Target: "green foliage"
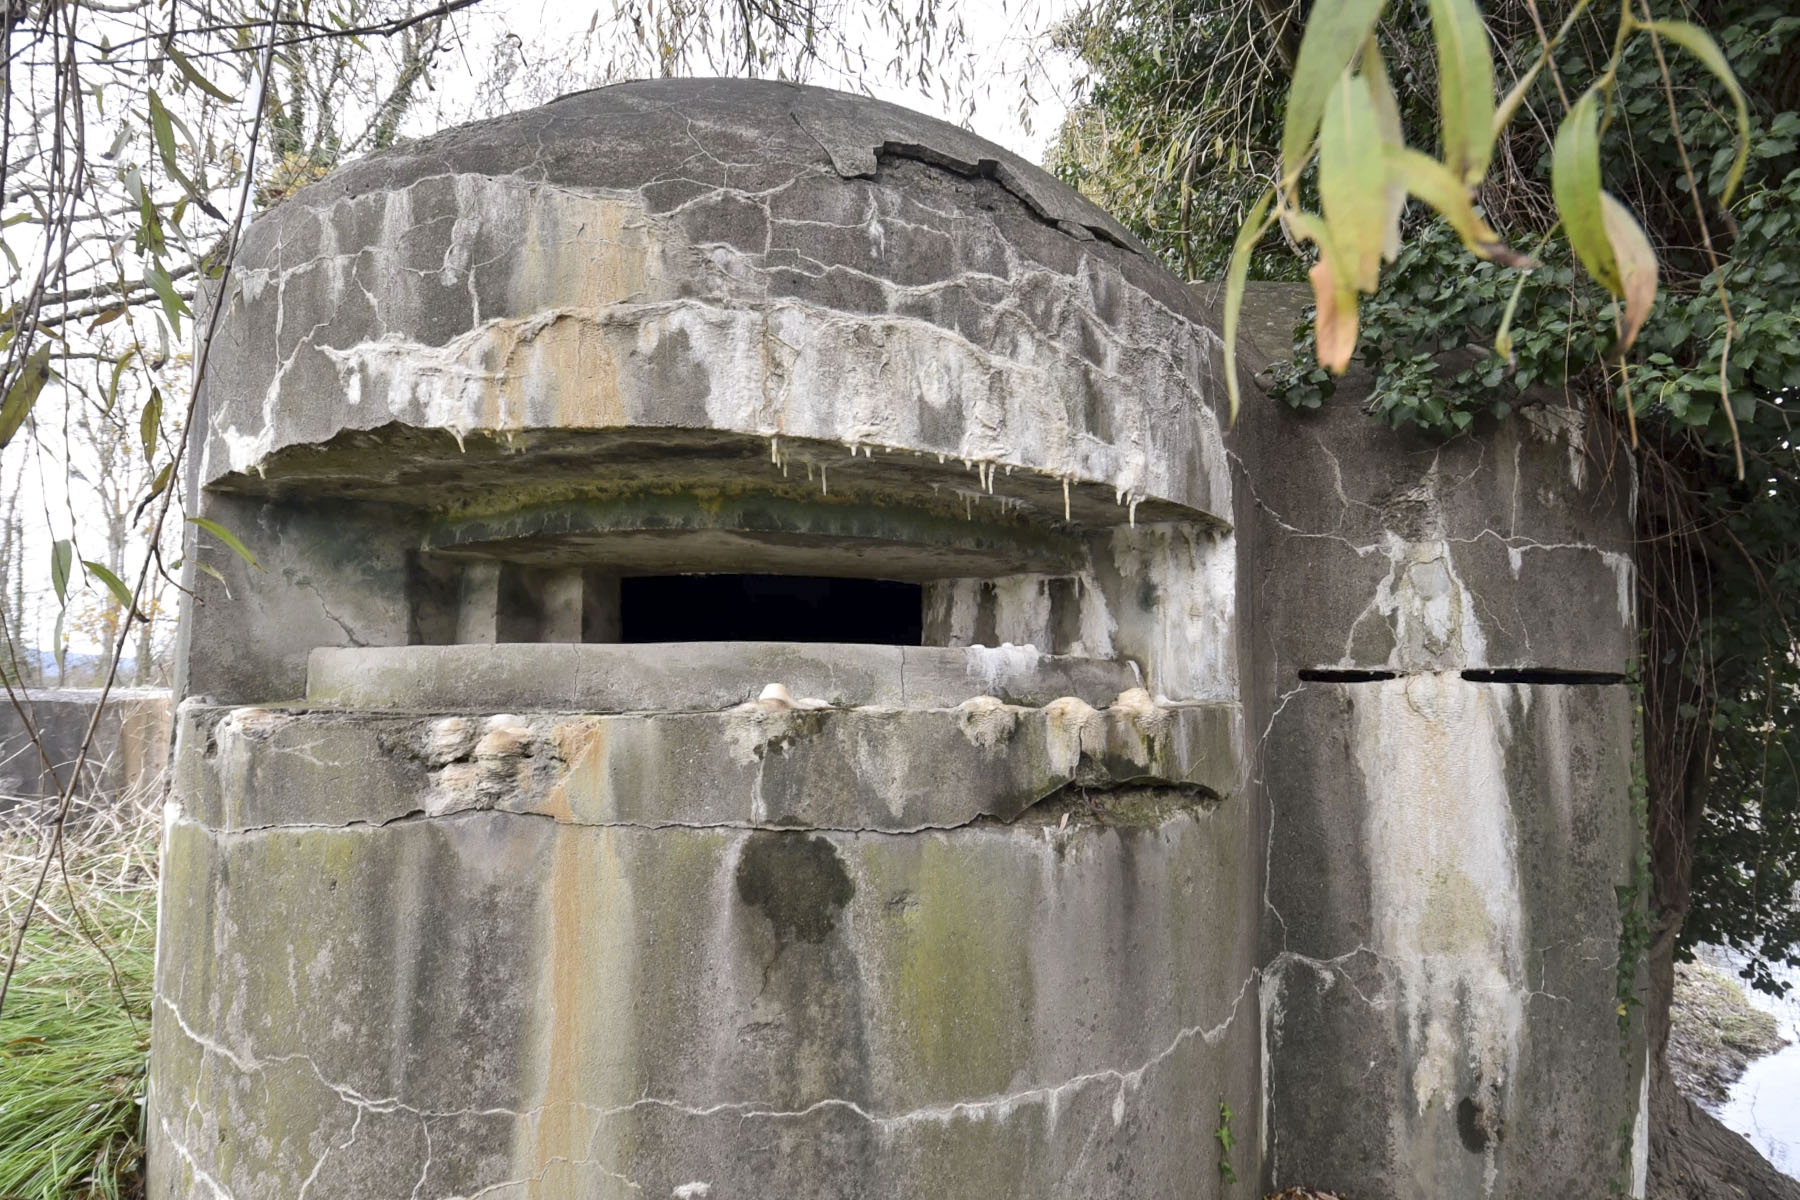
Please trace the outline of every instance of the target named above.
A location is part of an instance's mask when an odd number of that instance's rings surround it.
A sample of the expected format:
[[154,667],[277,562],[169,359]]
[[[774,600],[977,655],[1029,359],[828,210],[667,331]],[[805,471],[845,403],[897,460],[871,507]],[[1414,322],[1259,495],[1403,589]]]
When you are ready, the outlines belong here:
[[[1752,953],[1755,981],[1770,987],[1769,963],[1796,962],[1800,923],[1792,901],[1800,870],[1800,466],[1791,426],[1800,386],[1800,100],[1790,65],[1800,49],[1800,18],[1762,0],[1735,0],[1682,10],[1707,29],[1742,86],[1749,131],[1741,187],[1727,210],[1716,199],[1733,185],[1740,151],[1737,101],[1696,39],[1657,25],[1672,86],[1666,93],[1656,47],[1641,32],[1615,66],[1599,123],[1600,176],[1641,221],[1662,265],[1662,286],[1634,347],[1621,359],[1614,303],[1556,235],[1548,138],[1611,55],[1613,10],[1577,21],[1547,69],[1517,89],[1521,115],[1496,149],[1496,167],[1479,193],[1485,220],[1542,264],[1529,272],[1472,259],[1451,229],[1413,205],[1399,254],[1361,305],[1358,360],[1375,374],[1368,409],[1385,423],[1452,436],[1534,405],[1573,406],[1638,426],[1641,619],[1664,630],[1649,646],[1651,832],[1657,855],[1651,908],[1687,906],[1683,942],[1717,941]],[[1062,175],[1123,214],[1175,268],[1218,279],[1249,203],[1275,180],[1287,67],[1281,3],[1260,6],[1260,24],[1219,0],[1194,0],[1168,8],[1100,0],[1071,25],[1071,41],[1099,78],[1062,140]],[[1391,4],[1381,32],[1408,144],[1426,144],[1441,106],[1424,3]],[[1524,0],[1495,0],[1483,8],[1500,60],[1500,88],[1526,78],[1542,47]],[[1312,408],[1330,399],[1336,379],[1317,367],[1309,330],[1274,385],[1288,404]],[[1251,277],[1296,278],[1306,265],[1270,232],[1248,264]],[[1685,157],[1702,188],[1703,229],[1683,165]],[[1733,416],[1745,455],[1742,481],[1734,464]],[[1568,5],[1541,4],[1543,21],[1563,21]]]
[[[1058,45],[1079,57],[1091,73],[1091,86],[1049,152],[1047,165],[1059,176],[1118,217],[1178,272],[1190,278],[1219,278],[1223,274],[1237,228],[1279,171],[1277,149],[1285,107],[1281,87],[1272,85],[1260,66],[1281,58],[1282,19],[1246,23],[1237,11],[1209,0],[1095,0],[1079,10],[1057,33]],[[1269,245],[1253,257],[1252,278],[1298,279],[1305,270],[1285,248]]]
[[1237,1142],[1231,1128],[1234,1114],[1228,1103],[1221,1100],[1219,1107],[1219,1123],[1215,1131],[1215,1138],[1219,1145],[1218,1160],[1217,1164],[1222,1183],[1229,1184],[1237,1182],[1236,1172],[1229,1160],[1230,1153]]
[[[142,1112],[148,1044],[155,916],[155,884],[148,867],[154,856],[156,823],[151,813],[118,841],[70,852],[72,877],[83,915],[78,926],[59,903],[60,920],[40,920],[28,933],[0,1027],[0,1196],[25,1200],[100,1200],[140,1194],[143,1145]],[[36,862],[24,836],[0,835],[0,867],[11,894],[22,895]]]

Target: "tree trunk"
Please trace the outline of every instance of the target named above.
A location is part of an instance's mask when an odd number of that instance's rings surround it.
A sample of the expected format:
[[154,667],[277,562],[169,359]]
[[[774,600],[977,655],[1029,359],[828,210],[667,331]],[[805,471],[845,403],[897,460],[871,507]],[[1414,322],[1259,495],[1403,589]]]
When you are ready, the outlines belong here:
[[1650,1164],[1648,1194],[1654,1200],[1800,1200],[1800,1183],[1773,1168],[1744,1138],[1726,1128],[1676,1089],[1667,1061],[1676,950],[1691,896],[1695,841],[1701,828],[1713,758],[1709,667],[1701,650],[1715,577],[1692,505],[1694,492],[1665,459],[1651,453],[1640,456],[1639,596],[1644,639],[1642,664],[1644,765],[1650,860],[1649,905],[1653,923],[1647,954],[1648,992],[1645,1009],[1650,1081]]

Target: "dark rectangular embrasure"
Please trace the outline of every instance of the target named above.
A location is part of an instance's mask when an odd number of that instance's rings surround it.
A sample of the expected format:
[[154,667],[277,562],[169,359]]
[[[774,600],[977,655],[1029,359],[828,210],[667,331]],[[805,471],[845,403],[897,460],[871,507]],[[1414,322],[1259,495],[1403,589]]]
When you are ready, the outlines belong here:
[[914,583],[856,578],[731,574],[694,574],[659,576],[626,576],[619,581],[620,640],[627,643],[678,641],[773,641],[921,645],[922,636],[922,586]]
[[1398,677],[1398,673],[1392,670],[1382,669],[1336,668],[1306,668],[1298,671],[1298,678],[1304,682],[1364,683],[1391,680]]
[[1462,678],[1471,682],[1579,686],[1615,685],[1623,683],[1626,677],[1622,673],[1589,671],[1542,667],[1518,667],[1514,668],[1469,668],[1461,671]]

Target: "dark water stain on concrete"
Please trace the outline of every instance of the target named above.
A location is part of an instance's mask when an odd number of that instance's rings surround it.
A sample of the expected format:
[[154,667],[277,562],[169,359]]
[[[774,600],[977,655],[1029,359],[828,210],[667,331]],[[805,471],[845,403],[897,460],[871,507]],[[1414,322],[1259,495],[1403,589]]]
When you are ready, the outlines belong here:
[[823,837],[772,831],[751,832],[740,857],[736,872],[737,891],[744,902],[763,911],[783,945],[794,939],[818,944],[835,928],[837,914],[853,896],[856,891],[835,848]]

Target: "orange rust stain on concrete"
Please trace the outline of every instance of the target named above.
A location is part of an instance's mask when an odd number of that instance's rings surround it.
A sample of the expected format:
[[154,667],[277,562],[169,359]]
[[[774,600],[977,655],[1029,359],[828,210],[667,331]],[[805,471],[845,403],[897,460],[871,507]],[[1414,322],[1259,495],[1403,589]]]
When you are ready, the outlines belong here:
[[651,242],[657,232],[640,204],[547,188],[536,190],[527,208],[524,244],[516,261],[513,280],[517,295],[560,297],[562,305],[593,310],[618,302],[642,298],[648,289]]
[[483,356],[484,386],[480,389],[474,423],[477,428],[499,431],[540,427],[605,428],[627,424],[616,355],[608,343],[605,331],[592,312],[564,311],[542,321],[497,326]]
[[544,1087],[535,1126],[530,1132],[530,1200],[558,1200],[583,1193],[596,1176],[622,1170],[626,1163],[611,1163],[598,1110],[627,1103],[633,1089],[634,1062],[630,999],[635,979],[630,886],[623,869],[614,829],[564,829],[556,839],[550,862],[547,982],[549,1003]]
[[599,314],[613,304],[644,299],[650,291],[649,260],[656,231],[651,220],[638,205],[543,188],[523,201],[525,232],[509,285],[512,295],[546,298],[559,310],[546,318],[515,318],[494,323],[476,368],[484,378],[471,414],[474,428],[497,431],[542,426],[604,428],[627,424],[619,380],[619,363]]
[[588,717],[559,722],[549,733],[552,743],[566,767],[560,779],[551,789],[546,800],[546,811],[561,821],[573,820],[578,814],[589,820],[613,819],[617,814],[611,800],[606,774],[608,736],[606,725],[602,718]]

